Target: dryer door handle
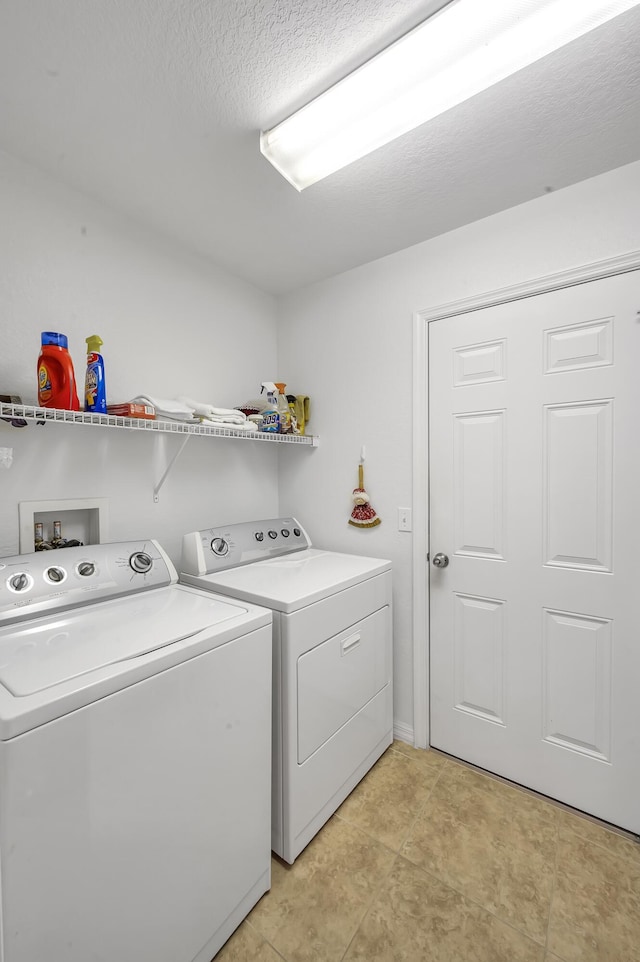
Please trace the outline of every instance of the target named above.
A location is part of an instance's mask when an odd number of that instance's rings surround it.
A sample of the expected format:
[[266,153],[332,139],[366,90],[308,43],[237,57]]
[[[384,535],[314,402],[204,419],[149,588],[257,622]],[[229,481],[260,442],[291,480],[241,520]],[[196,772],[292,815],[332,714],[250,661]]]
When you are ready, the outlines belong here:
[[341,657],[347,654],[359,646],[361,639],[361,634],[358,632],[348,637],[341,642]]

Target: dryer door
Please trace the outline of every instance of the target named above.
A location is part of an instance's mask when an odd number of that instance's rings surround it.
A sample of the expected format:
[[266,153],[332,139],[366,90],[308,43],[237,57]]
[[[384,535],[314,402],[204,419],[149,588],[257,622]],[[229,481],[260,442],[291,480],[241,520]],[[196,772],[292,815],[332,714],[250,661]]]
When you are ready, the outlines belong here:
[[297,659],[298,755],[298,765],[303,763],[383,689],[391,680],[390,648],[388,636],[388,608],[385,607],[306,652]]

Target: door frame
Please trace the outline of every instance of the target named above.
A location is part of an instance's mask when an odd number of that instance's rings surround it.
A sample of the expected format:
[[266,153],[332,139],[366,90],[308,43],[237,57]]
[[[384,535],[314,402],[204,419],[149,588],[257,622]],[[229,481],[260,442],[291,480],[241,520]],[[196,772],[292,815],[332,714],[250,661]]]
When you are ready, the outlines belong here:
[[479,293],[470,297],[436,305],[414,313],[413,350],[413,429],[412,488],[413,539],[412,548],[413,616],[413,731],[415,748],[427,748],[430,742],[429,611],[429,543],[428,534],[429,462],[428,323],[525,298],[640,269],[640,250],[634,250],[618,256],[600,260],[567,270],[530,279],[514,285]]

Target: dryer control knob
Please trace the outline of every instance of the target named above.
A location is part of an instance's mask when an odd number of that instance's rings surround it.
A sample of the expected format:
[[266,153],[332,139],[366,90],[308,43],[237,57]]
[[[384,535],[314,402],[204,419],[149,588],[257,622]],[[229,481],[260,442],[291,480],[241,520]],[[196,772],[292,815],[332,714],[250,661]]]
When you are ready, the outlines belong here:
[[153,559],[145,552],[140,551],[132,554],[129,560],[130,567],[137,573],[147,574],[153,566]]
[[296,537],[300,537],[301,535],[301,530],[297,527],[293,529],[293,532]]
[[10,588],[17,592],[24,591],[30,587],[30,578],[25,572],[21,572],[13,575],[9,578],[8,584]]
[[282,529],[281,532],[282,536],[286,538],[288,538],[290,534],[289,530],[287,529]]
[[95,573],[95,564],[88,561],[84,561],[79,564],[77,570],[79,575],[85,577],[89,577]]
[[269,529],[268,534],[271,539],[276,539],[277,537],[277,532],[274,530],[270,530]]
[[226,555],[229,550],[229,546],[227,541],[223,538],[214,538],[211,543],[211,549],[216,556],[222,557]]
[[264,533],[261,531],[257,531],[259,532],[255,532],[255,538],[258,542],[262,542],[264,539]]

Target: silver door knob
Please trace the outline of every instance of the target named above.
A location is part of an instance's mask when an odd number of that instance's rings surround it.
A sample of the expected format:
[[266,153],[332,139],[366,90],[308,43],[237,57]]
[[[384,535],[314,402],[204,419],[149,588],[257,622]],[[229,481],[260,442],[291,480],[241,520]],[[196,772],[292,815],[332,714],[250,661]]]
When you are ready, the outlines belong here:
[[447,567],[449,563],[449,559],[447,555],[443,553],[438,553],[434,555],[432,561],[433,565],[439,568],[443,568]]

